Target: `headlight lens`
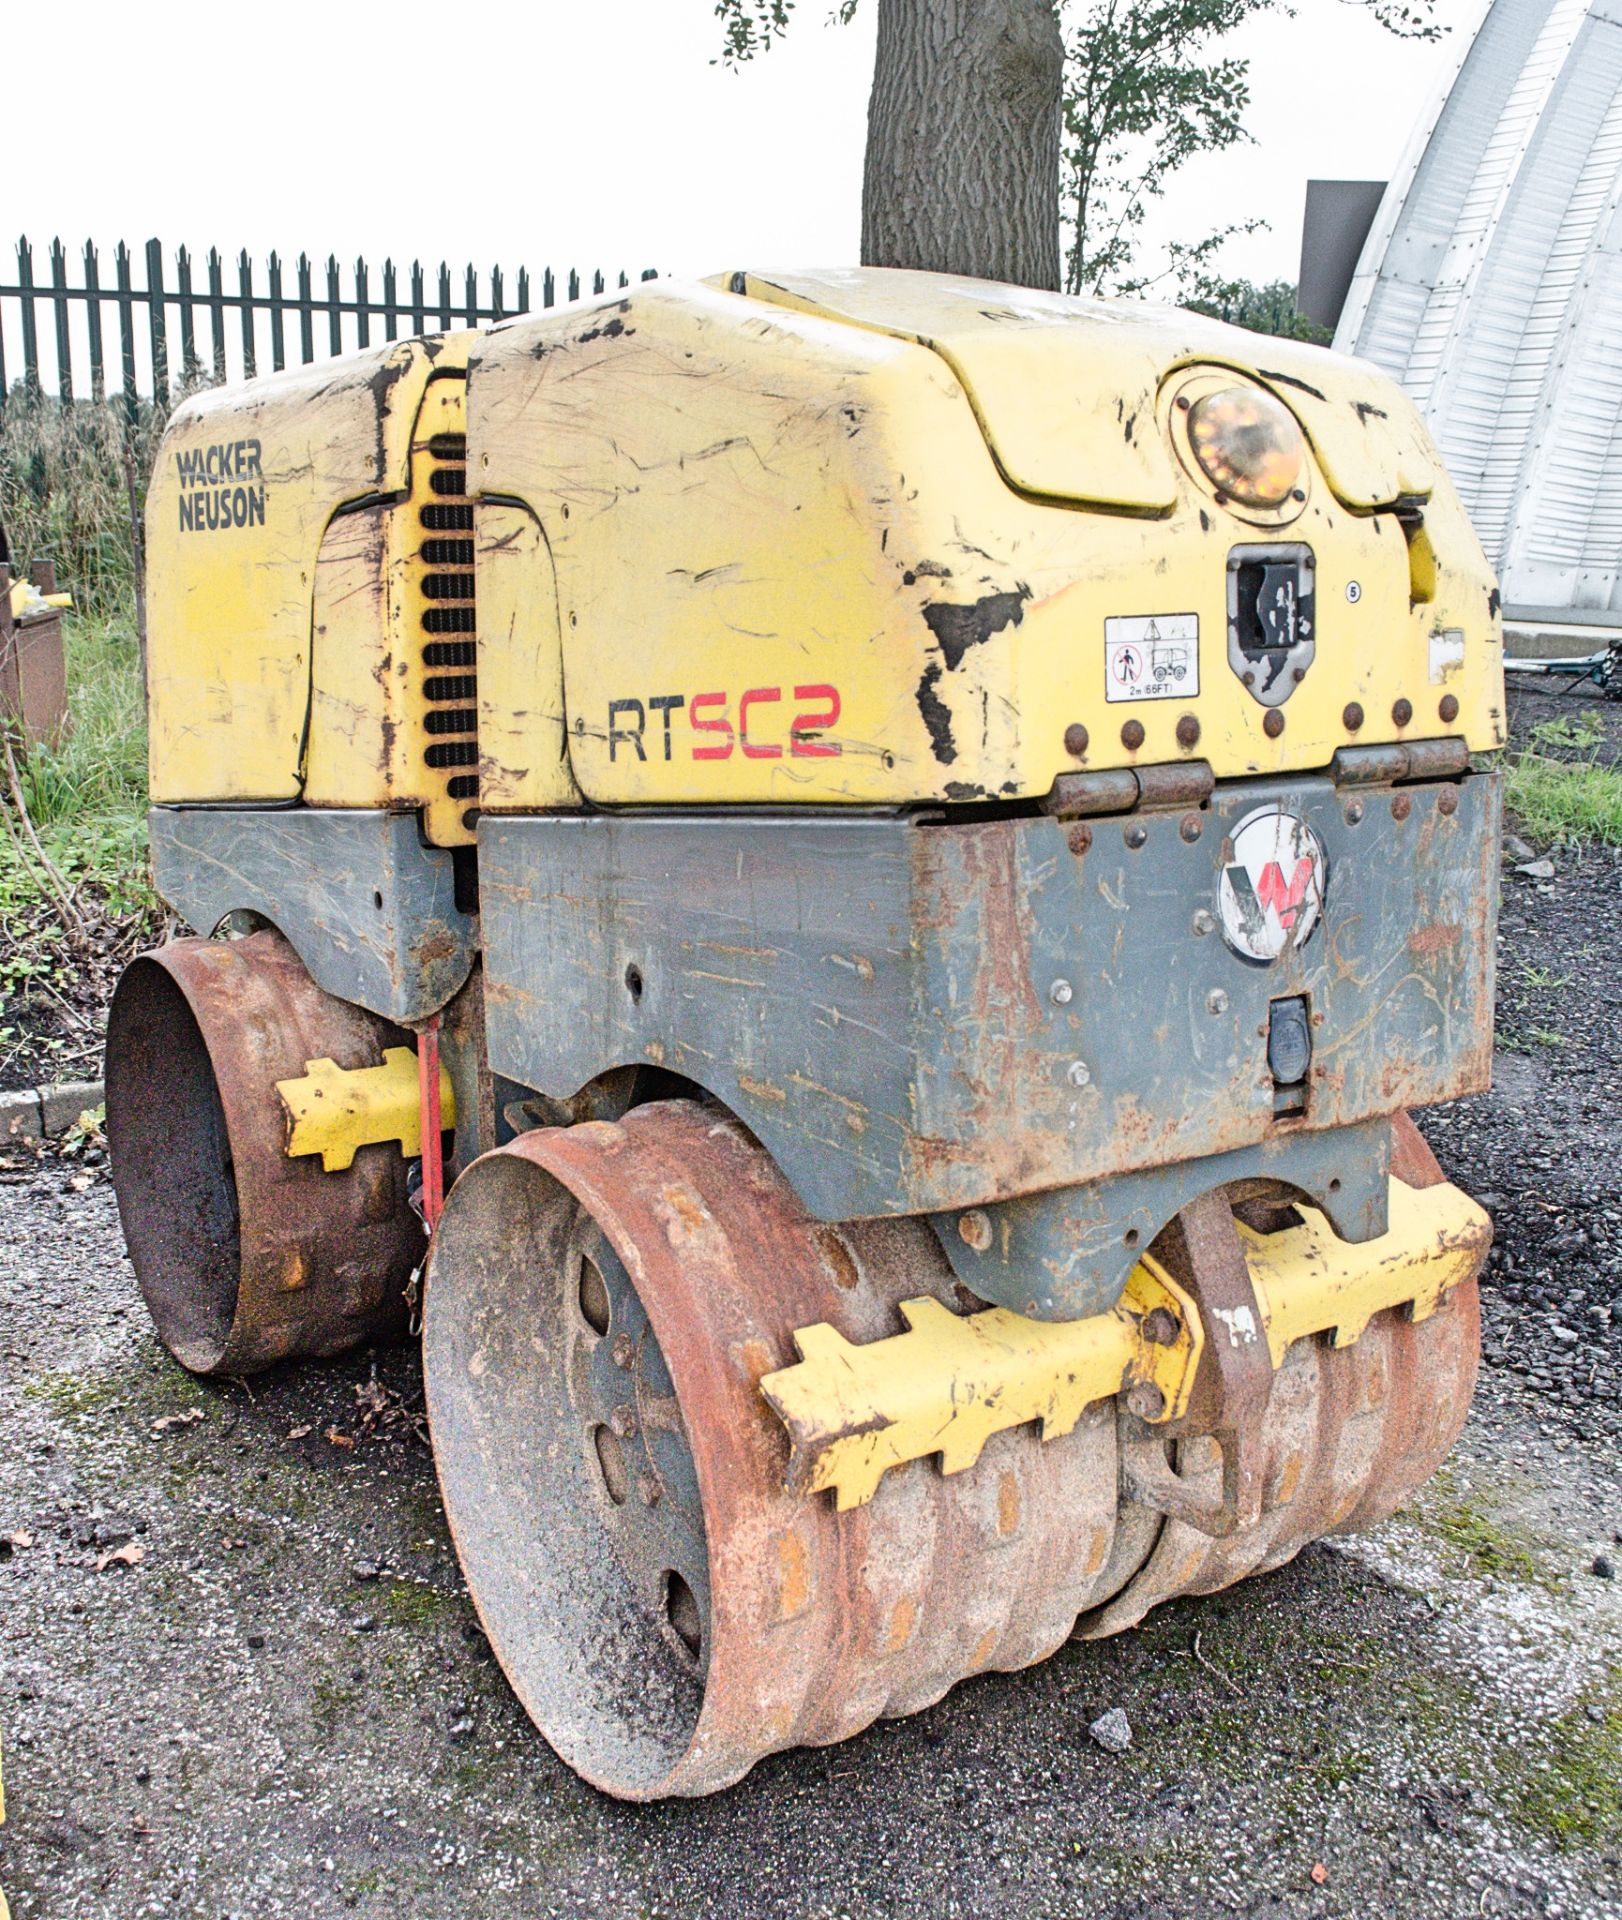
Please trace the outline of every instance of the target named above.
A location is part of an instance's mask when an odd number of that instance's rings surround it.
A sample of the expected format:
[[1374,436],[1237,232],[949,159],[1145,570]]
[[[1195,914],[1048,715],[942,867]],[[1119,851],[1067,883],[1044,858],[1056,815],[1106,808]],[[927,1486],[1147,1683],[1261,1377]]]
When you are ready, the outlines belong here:
[[1306,451],[1300,430],[1291,412],[1271,395],[1252,388],[1229,388],[1197,399],[1188,416],[1189,442],[1200,467],[1217,489],[1241,505],[1270,510],[1283,506],[1299,482]]

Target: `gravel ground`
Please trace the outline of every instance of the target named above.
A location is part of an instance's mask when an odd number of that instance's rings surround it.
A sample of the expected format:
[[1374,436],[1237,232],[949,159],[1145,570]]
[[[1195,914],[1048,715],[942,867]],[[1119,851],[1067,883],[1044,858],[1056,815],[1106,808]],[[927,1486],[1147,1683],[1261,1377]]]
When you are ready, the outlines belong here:
[[[1218,1914],[1622,1916],[1622,1581],[1603,1573],[1622,1562],[1622,1173],[1616,1113],[1622,867],[1610,854],[1562,852],[1553,879],[1507,874],[1495,1091],[1423,1120],[1443,1163],[1495,1209],[1500,1236],[1486,1290],[1487,1370],[1457,1455],[1400,1517],[1368,1537],[1314,1548],[1272,1577],[1159,1611],[1136,1633],[960,1687],[936,1708],[833,1749],[774,1757],[720,1798],[634,1810],[597,1797],[556,1760],[513,1702],[476,1624],[451,1554],[419,1421],[421,1378],[410,1348],[209,1388],[181,1373],[154,1344],[124,1256],[104,1165],[48,1157],[0,1166],[0,1710],[10,1824],[0,1829],[0,1879],[18,1920],[384,1915],[1076,1915],[1195,1920]],[[1133,1729],[1127,1752],[1106,1753],[1087,1729],[1117,1707]],[[1518,692],[1518,728],[1580,703]]]
[[[1209,1600],[1172,1605],[1113,1643],[1071,1646],[1043,1668],[967,1683],[934,1709],[832,1749],[777,1756],[720,1798],[637,1810],[600,1799],[553,1758],[505,1689],[461,1587],[415,1420],[421,1380],[410,1348],[208,1388],[180,1372],[155,1345],[134,1290],[103,1173],[47,1160],[7,1173],[0,1210],[0,1694],[10,1825],[0,1829],[0,1877],[18,1920],[129,1920],[130,1916],[528,1915],[1112,1915],[1183,1920],[1218,1914],[1622,1916],[1622,1584],[1591,1572],[1622,1529],[1616,1450],[1584,1437],[1586,1407],[1490,1371],[1456,1459],[1402,1517],[1365,1539],[1311,1549],[1283,1571]],[[1133,1728],[1127,1753],[1106,1754],[1087,1728],[1117,1706]]]

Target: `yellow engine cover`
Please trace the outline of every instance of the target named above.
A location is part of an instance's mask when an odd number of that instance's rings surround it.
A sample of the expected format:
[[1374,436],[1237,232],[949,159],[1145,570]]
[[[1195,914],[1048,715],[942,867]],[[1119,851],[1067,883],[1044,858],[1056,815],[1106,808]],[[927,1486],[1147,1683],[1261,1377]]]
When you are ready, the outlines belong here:
[[[1323,767],[1342,745],[1456,734],[1481,751],[1502,744],[1501,629],[1492,574],[1422,425],[1405,396],[1367,365],[1172,310],[1077,300],[919,274],[869,271],[729,280],[722,286],[652,283],[593,305],[504,324],[480,341],[470,366],[472,471],[479,489],[534,516],[533,635],[556,614],[562,658],[556,704],[533,702],[522,727],[491,655],[511,645],[500,627],[481,634],[486,805],[513,810],[559,805],[572,783],[597,804],[971,801],[1040,797],[1059,773],[1201,758],[1221,777]],[[1201,378],[1264,388],[1293,411],[1310,445],[1301,501],[1270,517],[1223,504],[1179,443],[1178,395]],[[1309,547],[1316,569],[1316,658],[1273,722],[1228,662],[1228,559],[1236,545]],[[1110,634],[1177,636],[1183,671],[1141,697],[1119,700],[1105,678]],[[509,550],[501,539],[481,541],[481,569]],[[1066,730],[1087,730],[1085,753],[1066,752]],[[554,744],[566,728],[571,783]]]
[[[1399,390],[1366,365],[1171,310],[1077,300],[937,276],[865,270],[649,285],[472,334],[417,340],[193,398],[176,412],[150,488],[148,522],[153,797],[160,802],[284,802],[418,810],[434,843],[469,842],[477,812],[644,804],[894,804],[1036,799],[1062,774],[1199,758],[1224,777],[1322,768],[1342,745],[1453,735],[1480,751],[1502,744],[1502,637],[1492,575],[1423,427]],[[1193,394],[1233,384],[1265,390],[1293,412],[1309,445],[1298,498],[1274,515],[1242,512],[1199,474],[1180,409]],[[1229,661],[1230,560],[1273,543],[1312,555],[1316,653],[1282,703],[1265,708]],[[1143,684],[1114,683],[1124,633]]]

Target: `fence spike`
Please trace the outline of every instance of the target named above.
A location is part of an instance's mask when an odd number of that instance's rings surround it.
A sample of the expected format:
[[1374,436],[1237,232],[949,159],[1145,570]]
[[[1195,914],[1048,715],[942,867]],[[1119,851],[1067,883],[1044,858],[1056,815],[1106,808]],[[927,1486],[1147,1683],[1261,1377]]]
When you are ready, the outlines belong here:
[[166,407],[169,399],[169,379],[167,337],[167,299],[164,282],[162,243],[154,237],[146,243],[147,285],[147,300],[152,360],[154,397]]
[[88,341],[91,367],[91,390],[93,400],[99,404],[105,402],[106,391],[98,253],[93,241],[87,238],[83,251],[83,276],[86,296]]
[[60,236],[52,239],[50,253],[53,314],[57,351],[58,389],[60,398],[69,403],[72,399],[72,367],[67,294],[66,256]]
[[239,280],[240,318],[245,379],[256,378],[257,368],[255,326],[255,312],[257,304],[253,292],[253,273],[252,262],[247,250],[243,248],[239,255]]
[[369,270],[364,257],[357,257],[354,271],[356,295],[355,301],[357,344],[362,350],[370,345]]
[[268,262],[269,297],[272,337],[273,371],[281,371],[285,368],[284,304],[281,280],[281,261],[277,252],[271,251]]
[[297,302],[300,326],[300,340],[302,363],[308,365],[314,361],[313,327],[314,309],[312,293],[312,269],[308,254],[301,251],[297,264],[297,277],[298,291]]
[[209,293],[213,376],[216,383],[223,383],[226,378],[225,328],[223,282],[223,263],[217,247],[210,247],[208,259]]
[[26,236],[20,236],[17,244],[18,280],[22,302],[22,333],[25,387],[32,392],[40,391],[38,356],[37,324],[35,311],[32,248]]

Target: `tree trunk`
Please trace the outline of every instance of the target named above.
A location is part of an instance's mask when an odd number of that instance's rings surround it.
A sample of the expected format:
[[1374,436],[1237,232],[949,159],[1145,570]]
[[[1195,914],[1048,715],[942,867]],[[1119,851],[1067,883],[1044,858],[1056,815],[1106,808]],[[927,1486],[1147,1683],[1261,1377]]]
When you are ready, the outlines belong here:
[[1055,0],[879,0],[875,75],[870,105],[863,205],[863,263],[946,272],[1051,289],[1059,286],[1059,183],[1063,42]]

